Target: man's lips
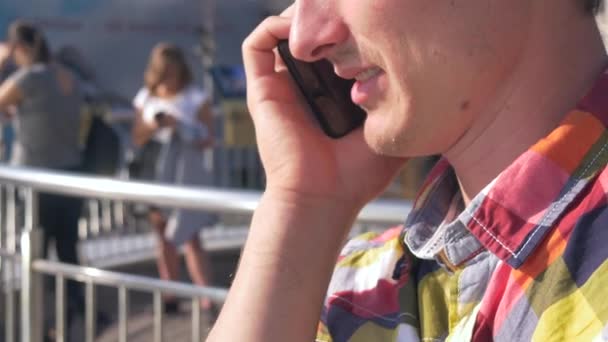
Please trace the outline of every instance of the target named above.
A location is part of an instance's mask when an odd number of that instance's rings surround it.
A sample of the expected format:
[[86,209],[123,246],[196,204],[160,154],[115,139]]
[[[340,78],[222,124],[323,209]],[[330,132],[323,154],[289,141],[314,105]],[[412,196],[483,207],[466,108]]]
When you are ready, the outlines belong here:
[[380,67],[373,65],[365,65],[354,67],[346,67],[338,65],[334,65],[334,72],[340,77],[346,79],[355,81],[351,89],[351,100],[356,104],[360,106],[369,101],[375,94],[379,94],[380,90],[378,78],[385,73]]
[[356,104],[360,106],[364,106],[364,105],[380,95],[382,91],[384,83],[380,82],[381,80],[381,76],[385,74],[382,70],[378,69],[380,71],[371,71],[362,76],[356,80],[351,89],[351,100]]
[[382,72],[382,69],[376,66],[366,66],[364,67],[349,68],[345,68],[335,67],[334,69],[335,73],[340,77],[346,79],[353,79],[357,81],[365,81],[373,77]]

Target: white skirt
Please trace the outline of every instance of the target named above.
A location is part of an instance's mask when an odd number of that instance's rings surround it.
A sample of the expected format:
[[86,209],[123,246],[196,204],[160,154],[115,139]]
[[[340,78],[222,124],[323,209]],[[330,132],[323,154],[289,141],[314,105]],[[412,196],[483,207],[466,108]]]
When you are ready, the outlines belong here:
[[[157,161],[156,174],[156,180],[163,183],[179,185],[204,186],[213,186],[213,172],[206,165],[203,151],[199,148],[183,142],[178,138],[174,136],[168,143],[164,143]],[[203,228],[210,227],[216,224],[218,220],[218,215],[213,213],[203,211],[186,209],[171,209],[164,211],[168,219],[165,234],[166,239],[176,246],[179,246],[197,236]]]

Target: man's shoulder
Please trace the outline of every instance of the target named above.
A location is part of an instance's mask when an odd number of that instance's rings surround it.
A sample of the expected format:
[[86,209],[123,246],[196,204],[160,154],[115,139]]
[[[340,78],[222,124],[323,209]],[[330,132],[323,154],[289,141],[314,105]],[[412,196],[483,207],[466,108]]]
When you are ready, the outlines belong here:
[[608,250],[605,246],[605,241],[608,241],[608,168],[604,167],[588,189],[574,204],[558,225],[555,233],[567,240],[563,254],[564,261],[577,283],[582,284],[588,280],[592,273],[603,267],[608,267]]
[[[571,226],[572,229],[576,230],[581,227],[587,227],[596,224],[598,221],[602,226],[606,226],[608,232],[608,167],[605,165],[597,171],[595,178],[588,184],[587,189],[578,194],[579,198],[571,202],[570,209],[566,211],[564,217],[559,224],[559,226]],[[585,232],[589,233],[588,229],[584,229]]]

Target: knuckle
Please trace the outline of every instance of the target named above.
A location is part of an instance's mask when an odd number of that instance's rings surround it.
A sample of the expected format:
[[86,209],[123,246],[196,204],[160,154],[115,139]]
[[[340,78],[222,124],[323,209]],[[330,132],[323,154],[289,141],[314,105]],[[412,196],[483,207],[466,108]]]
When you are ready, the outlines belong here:
[[251,37],[252,34],[248,35],[243,41],[241,45],[241,50],[244,55],[250,48],[252,38]]
[[264,19],[243,41],[241,45],[241,48],[243,52],[253,47],[255,43],[260,37],[260,36],[270,31],[269,27],[273,27],[271,26],[280,18],[276,16],[269,16]]
[[269,16],[265,18],[258,27],[263,27],[267,26],[276,21],[278,17],[276,16]]

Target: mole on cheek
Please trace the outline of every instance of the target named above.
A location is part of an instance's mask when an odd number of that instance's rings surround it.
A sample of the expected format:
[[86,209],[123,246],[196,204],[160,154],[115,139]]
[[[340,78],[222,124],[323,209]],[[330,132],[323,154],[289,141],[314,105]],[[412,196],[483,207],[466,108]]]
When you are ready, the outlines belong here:
[[465,111],[469,109],[470,105],[470,102],[467,100],[462,102],[460,108],[461,106],[461,111]]

